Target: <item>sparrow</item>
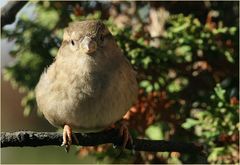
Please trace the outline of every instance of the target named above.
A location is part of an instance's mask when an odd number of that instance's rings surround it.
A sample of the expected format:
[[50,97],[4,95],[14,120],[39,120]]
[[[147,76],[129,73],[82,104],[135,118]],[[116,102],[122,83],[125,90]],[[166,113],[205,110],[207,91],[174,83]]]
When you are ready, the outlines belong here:
[[[138,93],[138,87],[136,77],[136,73],[127,59],[123,54],[121,49],[118,46],[113,36],[103,22],[99,20],[87,20],[85,21],[79,21],[70,23],[68,27],[64,29],[63,40],[53,63],[43,72],[35,89],[35,92],[38,108],[49,122],[54,126],[63,128],[63,144],[69,150],[72,140],[73,132],[83,133],[98,132],[106,129],[113,125],[118,121],[122,119],[131,106],[136,102]],[[131,140],[131,136],[126,125],[122,124],[120,127],[120,133],[123,137],[123,147],[125,147],[128,141]]]

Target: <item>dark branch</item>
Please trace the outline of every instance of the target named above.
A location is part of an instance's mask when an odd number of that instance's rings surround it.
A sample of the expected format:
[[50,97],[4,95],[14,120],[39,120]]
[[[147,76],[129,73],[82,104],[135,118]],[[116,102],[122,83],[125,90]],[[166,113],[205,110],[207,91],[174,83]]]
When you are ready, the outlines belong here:
[[1,8],[1,28],[6,25],[9,24],[13,23],[15,20],[16,15],[21,8],[28,2],[26,1],[9,1],[5,6]]
[[[62,141],[62,134],[53,132],[39,132],[23,131],[15,132],[11,133],[7,132],[1,132],[1,147],[18,147],[31,146],[33,147],[49,145],[61,145]],[[131,145],[132,144],[127,144],[126,149],[132,149],[137,151],[166,152],[171,152],[176,151],[174,152],[189,153],[202,153],[202,148],[192,143],[177,142],[160,140],[155,140],[133,139],[133,149]],[[102,144],[111,143],[116,145],[121,146],[122,139],[121,138],[118,131],[114,129],[111,130],[97,133],[93,133],[83,134],[77,133],[76,135],[79,141],[79,145],[84,146],[94,146]],[[76,142],[73,141],[73,144],[76,145]]]

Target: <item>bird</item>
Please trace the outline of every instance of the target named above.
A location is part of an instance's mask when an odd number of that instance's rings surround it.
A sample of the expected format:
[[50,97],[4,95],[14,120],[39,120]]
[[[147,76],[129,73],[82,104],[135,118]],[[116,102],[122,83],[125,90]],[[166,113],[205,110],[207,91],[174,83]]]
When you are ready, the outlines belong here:
[[[35,91],[36,100],[38,108],[49,122],[49,123],[58,128],[63,128],[63,141],[62,145],[65,146],[68,151],[72,142],[72,137],[76,133],[86,133],[99,132],[107,129],[114,125],[119,121],[123,121],[123,117],[128,111],[132,105],[136,102],[138,94],[138,86],[136,76],[136,72],[118,45],[114,37],[108,29],[106,25],[100,20],[85,20],[72,22],[64,29],[63,36],[63,40],[55,58],[52,64],[44,70],[36,86]],[[126,124],[120,122],[120,134],[123,138],[123,147],[125,147],[128,141],[133,142]]]

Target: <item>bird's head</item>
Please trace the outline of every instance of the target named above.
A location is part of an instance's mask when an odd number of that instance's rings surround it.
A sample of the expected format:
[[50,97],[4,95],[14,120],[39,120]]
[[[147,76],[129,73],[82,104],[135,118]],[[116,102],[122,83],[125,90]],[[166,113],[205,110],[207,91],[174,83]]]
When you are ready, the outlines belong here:
[[104,48],[105,44],[114,38],[112,36],[111,34],[107,28],[101,21],[97,20],[89,20],[85,21],[77,22],[70,23],[68,27],[64,29],[63,42],[67,46],[74,52],[81,52],[85,54],[92,54],[98,49]]

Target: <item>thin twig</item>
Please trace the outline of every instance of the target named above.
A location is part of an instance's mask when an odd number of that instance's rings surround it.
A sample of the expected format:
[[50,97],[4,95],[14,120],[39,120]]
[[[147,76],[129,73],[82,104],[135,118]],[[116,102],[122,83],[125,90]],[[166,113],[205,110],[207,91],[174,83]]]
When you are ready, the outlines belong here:
[[28,1],[9,1],[5,6],[1,8],[1,28],[6,25],[9,24],[13,23],[15,20],[16,16],[19,11]]
[[[6,147],[22,147],[29,146],[33,147],[51,145],[56,145],[60,146],[62,142],[62,134],[54,132],[42,132],[22,131],[17,132],[1,132],[1,148]],[[201,147],[192,143],[178,142],[159,140],[133,139],[133,145],[127,144],[126,148],[129,149],[139,151],[163,152],[171,152],[176,151],[174,152],[189,153],[201,153],[202,149]],[[84,146],[94,146],[102,144],[111,143],[117,146],[121,146],[122,139],[119,135],[118,131],[114,129],[106,131],[97,133],[90,133],[86,134],[76,133],[79,143],[79,145]],[[73,141],[73,145],[77,145],[76,142]]]

